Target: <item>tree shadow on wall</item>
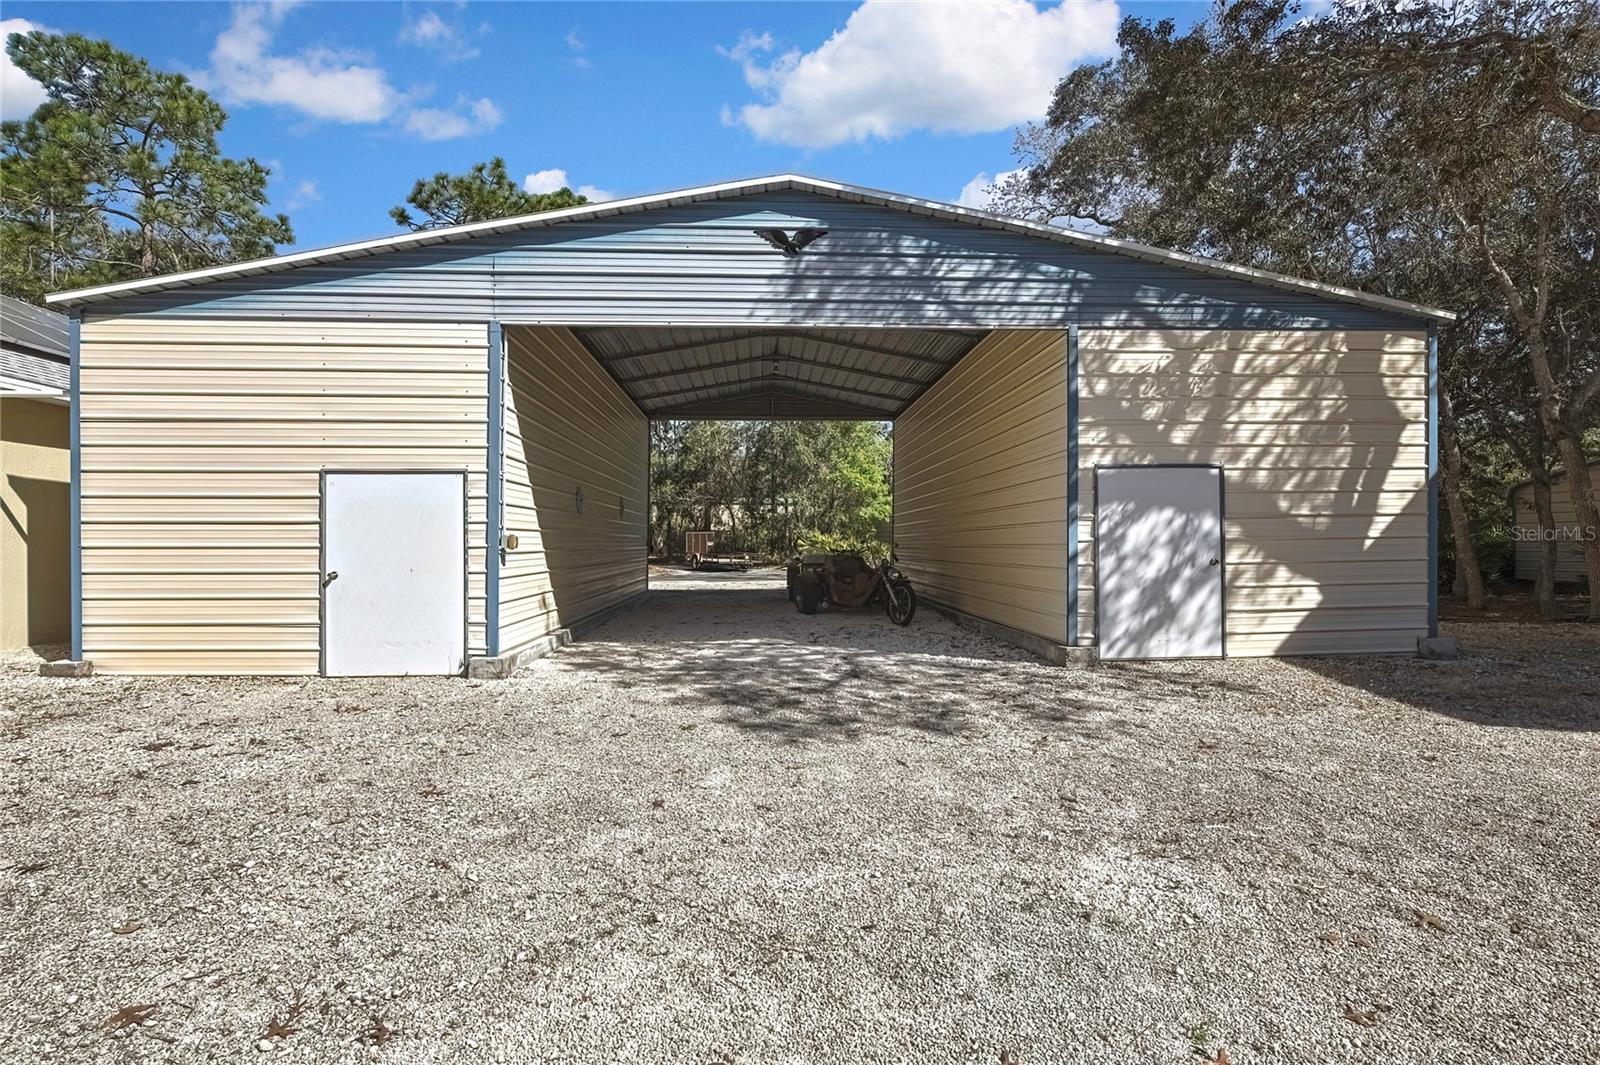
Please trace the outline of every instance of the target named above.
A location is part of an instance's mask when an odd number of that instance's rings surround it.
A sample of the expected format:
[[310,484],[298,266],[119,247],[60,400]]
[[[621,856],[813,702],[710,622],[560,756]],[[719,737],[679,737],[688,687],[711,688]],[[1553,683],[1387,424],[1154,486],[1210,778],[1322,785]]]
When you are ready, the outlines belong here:
[[[1080,485],[1084,515],[1092,515],[1095,465],[1220,464],[1225,467],[1227,636],[1230,654],[1300,655],[1309,650],[1404,655],[1395,670],[1350,668],[1346,658],[1292,658],[1294,666],[1441,714],[1474,714],[1455,694],[1413,683],[1415,640],[1427,634],[1428,583],[1425,350],[1415,322],[1352,338],[1347,351],[1329,352],[1324,334],[1290,329],[1291,314],[1251,305],[1237,284],[1157,266],[1144,268],[1137,290],[1117,280],[1125,271],[1073,270],[1096,256],[1068,249],[1001,258],[982,255],[983,236],[952,235],[948,244],[881,233],[901,254],[796,259],[785,296],[805,305],[835,297],[856,301],[863,315],[885,306],[904,325],[931,312],[953,326],[971,326],[978,307],[993,311],[996,301],[1036,299],[1046,281],[1071,290],[1062,315],[1125,331],[1118,339],[1087,329],[1082,338]],[[1193,609],[1183,582],[1153,582],[1128,603],[1124,624],[1145,636],[1183,618]],[[1213,318],[1219,313],[1235,320],[1233,327],[1186,330],[1183,350],[1166,350],[1152,331],[1175,317]],[[1093,617],[1093,588],[1084,590],[1084,615]],[[1083,562],[1093,573],[1092,543]]]

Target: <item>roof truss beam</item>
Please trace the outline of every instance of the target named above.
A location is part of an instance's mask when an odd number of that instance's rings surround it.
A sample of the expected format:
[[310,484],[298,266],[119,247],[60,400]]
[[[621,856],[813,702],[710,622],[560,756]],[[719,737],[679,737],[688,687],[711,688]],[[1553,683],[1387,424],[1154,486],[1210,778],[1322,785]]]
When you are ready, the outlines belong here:
[[[676,397],[725,389],[741,389],[733,394],[760,394],[764,392],[788,392],[804,396],[807,392],[794,392],[794,389],[820,389],[858,396],[900,407],[904,402],[903,398],[880,393],[780,376],[766,375],[759,377],[670,390],[636,398],[636,403],[649,404]],[[778,384],[792,386],[788,389],[761,387]]]
[[[736,333],[689,342],[682,342],[641,351],[609,354],[598,357],[602,363],[609,366],[622,362],[758,339],[786,339],[902,359],[911,362],[947,367],[954,360],[904,351],[889,347],[843,340],[815,334],[798,328],[791,330],[770,330]],[[953,333],[958,331],[939,329],[940,333]],[[972,333],[960,332],[962,336],[975,337]],[[955,358],[965,353],[965,348]]]
[[919,387],[928,383],[930,378],[891,374],[875,370],[854,368],[830,362],[781,353],[766,356],[755,356],[670,370],[616,377],[617,382],[624,386],[661,381],[693,374],[775,362],[781,362],[852,374],[890,382],[895,384]]
[[[651,418],[723,420],[778,417],[809,420],[857,420],[890,421],[893,417],[882,410],[859,404],[785,390],[771,390],[715,398],[677,406],[661,411],[647,412]],[[805,414],[774,414],[774,400],[803,403],[808,410]],[[751,400],[766,400],[768,404],[765,410],[750,405]]]

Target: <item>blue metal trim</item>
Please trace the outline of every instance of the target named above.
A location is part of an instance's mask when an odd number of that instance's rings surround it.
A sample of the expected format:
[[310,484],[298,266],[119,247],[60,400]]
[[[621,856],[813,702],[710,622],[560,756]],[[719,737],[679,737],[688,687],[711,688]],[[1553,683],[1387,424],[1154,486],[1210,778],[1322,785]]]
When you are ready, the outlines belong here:
[[1068,647],[1076,647],[1078,643],[1080,566],[1078,525],[1079,521],[1079,392],[1079,324],[1075,322],[1068,325],[1066,361],[1066,398],[1067,530],[1067,606],[1066,629]]
[[1428,634],[1430,638],[1439,636],[1439,463],[1438,344],[1437,327],[1429,325],[1427,337],[1427,515],[1428,528],[1427,601]]
[[70,488],[69,545],[71,575],[70,598],[70,625],[71,659],[82,660],[84,653],[83,626],[83,577],[81,528],[82,512],[81,402],[80,398],[81,320],[79,312],[73,312],[68,323]]
[[505,358],[502,328],[499,320],[491,320],[487,327],[488,389],[488,432],[486,466],[487,488],[486,553],[486,653],[491,657],[500,654],[500,574],[504,527],[503,501],[504,491],[504,398]]

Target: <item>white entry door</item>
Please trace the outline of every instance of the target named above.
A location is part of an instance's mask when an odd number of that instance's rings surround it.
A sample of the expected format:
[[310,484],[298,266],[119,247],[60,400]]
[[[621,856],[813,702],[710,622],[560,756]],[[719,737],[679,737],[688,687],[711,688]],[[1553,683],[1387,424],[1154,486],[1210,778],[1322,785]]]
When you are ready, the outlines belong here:
[[328,472],[323,475],[323,669],[329,675],[461,674],[465,666],[465,574],[466,554],[464,474],[449,472]]
[[1224,612],[1222,470],[1212,467],[1150,466],[1102,468],[1096,474],[1096,567],[1099,656],[1108,659],[1148,659],[1221,656],[1224,652]]

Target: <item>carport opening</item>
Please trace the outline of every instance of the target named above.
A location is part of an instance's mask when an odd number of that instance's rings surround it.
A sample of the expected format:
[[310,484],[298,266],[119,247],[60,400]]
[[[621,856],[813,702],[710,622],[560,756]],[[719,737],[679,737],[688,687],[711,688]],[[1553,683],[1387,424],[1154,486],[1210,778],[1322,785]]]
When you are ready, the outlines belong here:
[[855,550],[870,557],[888,549],[892,541],[892,423],[887,421],[695,421],[659,420],[651,425],[651,557],[659,564],[677,564],[705,573],[736,571],[781,562],[800,551]]
[[856,552],[871,564],[887,554],[893,541],[893,424],[901,415],[988,333],[983,330],[903,328],[709,328],[609,326],[574,328],[575,336],[650,419],[649,536],[653,591],[684,594],[683,605],[709,609],[726,594],[784,595],[784,561],[798,553]]

